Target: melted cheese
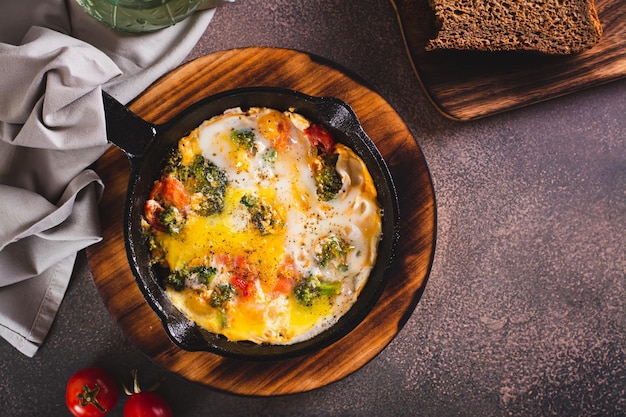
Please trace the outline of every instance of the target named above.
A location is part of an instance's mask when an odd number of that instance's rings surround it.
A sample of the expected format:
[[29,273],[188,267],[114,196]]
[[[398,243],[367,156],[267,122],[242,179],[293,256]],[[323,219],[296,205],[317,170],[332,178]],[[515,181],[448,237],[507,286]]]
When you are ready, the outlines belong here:
[[[324,202],[317,199],[316,182],[311,169],[318,151],[304,134],[310,122],[294,112],[281,113],[271,109],[253,108],[246,112],[234,108],[207,121],[178,143],[182,164],[190,164],[196,154],[200,154],[224,171],[228,180],[223,212],[204,217],[189,212],[181,232],[173,235],[152,230],[154,240],[164,255],[164,265],[173,272],[203,265],[215,268],[216,275],[208,285],[188,285],[180,291],[167,286],[166,291],[174,305],[199,325],[232,341],[247,340],[258,343],[289,344],[310,338],[332,325],[354,304],[376,260],[377,246],[381,236],[381,212],[374,183],[363,162],[349,147],[335,143],[334,152],[338,155],[336,170],[342,180],[342,188],[334,199]],[[293,291],[293,283],[311,274],[326,282],[341,283],[341,290],[337,295],[319,297],[309,306],[297,303]],[[338,236],[351,246],[341,265],[322,266],[318,258],[320,243],[330,236]],[[243,196],[253,196],[272,210],[272,219],[276,221],[270,233],[262,233],[254,227],[250,212],[241,202]],[[233,283],[237,293],[221,307],[212,307],[210,300],[218,285]],[[247,150],[231,141],[230,135],[235,129],[254,132],[254,151]],[[281,275],[281,270],[286,264],[290,273]]]

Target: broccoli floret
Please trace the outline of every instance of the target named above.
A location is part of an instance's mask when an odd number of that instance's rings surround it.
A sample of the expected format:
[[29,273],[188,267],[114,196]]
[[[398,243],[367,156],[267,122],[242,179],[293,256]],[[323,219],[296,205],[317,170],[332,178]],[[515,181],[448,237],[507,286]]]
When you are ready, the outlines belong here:
[[182,154],[177,150],[173,150],[165,166],[164,171],[169,173],[179,180],[183,181],[185,174],[185,167],[182,163]]
[[214,289],[210,299],[210,305],[215,308],[223,308],[224,304],[232,298],[236,291],[234,287],[230,284],[218,284]]
[[240,199],[240,203],[247,207],[248,208],[254,208],[257,203],[258,205],[258,198],[246,194]]
[[204,197],[200,205],[199,214],[206,216],[212,214],[221,212],[224,207],[224,198],[227,184],[227,180],[225,172],[211,162],[206,159],[201,155],[197,155],[191,168],[194,173],[194,177],[197,182],[195,189],[196,192],[200,192]]
[[201,155],[196,155],[194,161],[190,166],[183,170],[183,181],[190,185],[190,187],[194,193],[201,193],[203,197],[196,212],[203,216],[207,216],[221,212],[224,208],[224,197],[228,183],[226,173],[221,169]]
[[200,216],[207,216],[221,212],[224,208],[224,198],[228,182],[226,174],[223,170],[200,154],[195,155],[193,162],[189,165],[183,165],[181,153],[177,150],[173,152],[168,161],[165,170],[184,184],[187,189],[192,193],[201,193],[203,197],[199,204],[199,208],[195,210]]
[[333,260],[335,260],[339,269],[344,271],[348,269],[347,260],[347,254],[355,248],[342,239],[339,238],[335,235],[331,235],[320,242],[318,251],[315,254],[316,261],[325,269]]
[[161,263],[165,259],[165,254],[164,250],[160,244],[159,244],[155,238],[154,232],[151,229],[147,228],[144,231],[146,235],[147,239],[147,243],[151,254],[151,264],[153,265]]
[[190,276],[193,276],[198,283],[206,285],[209,285],[215,276],[217,272],[216,268],[207,266],[201,265],[190,270]]
[[317,157],[317,164],[314,165],[314,177],[316,182],[318,199],[322,201],[331,201],[337,194],[342,186],[342,181],[341,177],[336,170],[336,166],[338,155],[334,154],[327,155],[323,154]]
[[248,129],[236,129],[231,132],[230,137],[233,142],[239,147],[247,151],[252,155],[256,155],[257,151],[257,148],[254,142],[256,137],[253,131]]
[[283,223],[277,210],[269,204],[262,201],[255,197],[246,194],[240,199],[240,203],[244,205],[248,210],[251,216],[251,220],[254,226],[263,234],[271,234],[276,232],[283,227]]
[[338,294],[341,288],[341,282],[335,282],[329,283],[320,281],[317,277],[312,274],[309,274],[301,279],[294,288],[294,295],[297,302],[302,305],[307,306],[311,306],[316,298],[323,296],[330,296]]
[[211,281],[215,276],[217,272],[215,268],[202,265],[189,269],[186,266],[178,270],[172,271],[167,278],[167,283],[177,291],[180,291],[187,286],[186,280],[189,279],[194,280],[200,284],[209,285]]
[[160,223],[164,226],[167,233],[172,234],[178,234],[181,230],[185,223],[185,218],[183,214],[174,206],[169,206],[160,212],[159,219]]
[[185,288],[185,280],[189,273],[185,268],[181,270],[177,270],[173,271],[169,274],[167,278],[167,282],[174,290],[179,291]]

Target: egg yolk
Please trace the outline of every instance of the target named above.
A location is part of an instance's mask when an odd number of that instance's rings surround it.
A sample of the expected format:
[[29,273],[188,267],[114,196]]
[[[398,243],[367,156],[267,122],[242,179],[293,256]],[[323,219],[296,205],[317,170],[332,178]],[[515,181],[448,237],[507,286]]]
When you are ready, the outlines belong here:
[[232,214],[244,210],[240,202],[244,192],[236,189],[230,189],[226,191],[224,211],[216,215],[208,217],[195,216],[189,218],[181,232],[177,235],[171,235],[163,234],[158,237],[166,255],[166,260],[171,269],[179,270],[188,265],[199,264],[198,259],[202,259],[208,254],[226,254],[245,257],[249,264],[264,267],[259,269],[261,281],[266,282],[272,281],[283,257],[284,251],[285,231],[280,231],[276,233],[263,235],[259,231],[247,224],[238,224],[238,217]]

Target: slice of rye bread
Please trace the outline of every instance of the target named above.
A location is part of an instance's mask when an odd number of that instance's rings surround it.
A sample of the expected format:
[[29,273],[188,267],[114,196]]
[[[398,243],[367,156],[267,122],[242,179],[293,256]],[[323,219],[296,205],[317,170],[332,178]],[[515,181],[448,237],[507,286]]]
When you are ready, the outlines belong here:
[[436,38],[430,40],[426,47],[427,50],[440,49],[449,49],[495,51],[525,50],[549,54],[568,54],[580,52],[597,44],[602,34],[602,28],[594,4],[594,0],[431,0],[439,28]]

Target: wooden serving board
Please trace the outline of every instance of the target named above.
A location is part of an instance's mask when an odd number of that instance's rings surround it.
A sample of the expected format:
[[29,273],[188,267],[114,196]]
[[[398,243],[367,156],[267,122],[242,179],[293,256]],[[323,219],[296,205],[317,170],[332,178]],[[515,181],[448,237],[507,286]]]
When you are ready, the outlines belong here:
[[205,97],[234,88],[257,86],[269,86],[287,88],[318,96],[332,96],[342,99],[353,107],[365,130],[375,142],[388,164],[395,180],[400,200],[401,236],[393,268],[384,292],[373,310],[355,330],[326,349],[312,354],[282,361],[259,362],[228,359],[211,353],[184,351],[170,342],[158,319],[144,299],[134,280],[126,256],[123,233],[123,211],[129,173],[129,162],[121,151],[113,147],[94,166],[106,185],[100,208],[103,237],[102,242],[88,249],[87,254],[94,281],[109,311],[130,339],[157,364],[187,379],[219,390],[238,394],[264,396],[298,393],[324,386],[353,373],[381,352],[402,327],[413,311],[422,293],[432,262],[435,240],[435,203],[430,175],[421,151],[402,120],[384,99],[337,69],[306,54],[290,50],[270,48],[247,48],[225,51],[201,57],[182,66],[162,78],[131,103],[130,108],[144,119],[154,123],[163,123],[191,104]]
[[434,15],[428,0],[390,0],[396,9],[408,54],[417,77],[430,100],[441,113],[454,120],[465,121],[476,119],[536,103],[626,77],[626,0],[594,0],[603,29],[603,35],[599,44],[584,52],[568,56],[552,56],[521,52],[485,52],[448,50],[426,51],[424,46],[436,33]]

